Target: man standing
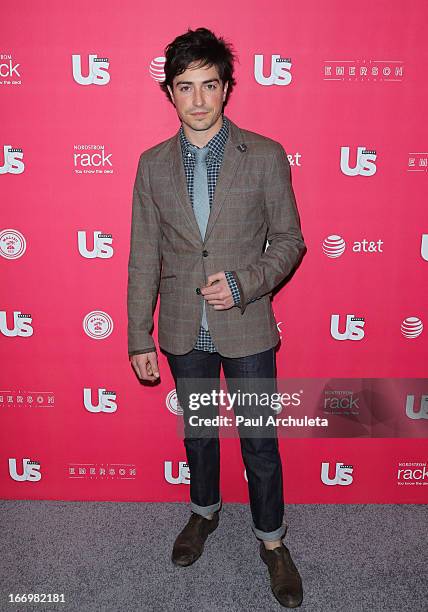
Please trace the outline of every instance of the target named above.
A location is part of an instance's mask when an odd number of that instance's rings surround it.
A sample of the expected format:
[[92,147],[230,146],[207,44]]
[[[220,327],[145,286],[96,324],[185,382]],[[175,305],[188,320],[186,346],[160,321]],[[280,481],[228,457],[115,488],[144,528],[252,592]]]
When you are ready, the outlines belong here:
[[[145,151],[140,157],[134,187],[128,284],[128,350],[134,370],[143,381],[156,381],[159,377],[157,353],[152,336],[154,308],[160,292],[158,335],[160,349],[165,353],[176,385],[185,425],[184,442],[190,474],[191,517],[174,542],[171,560],[178,566],[189,566],[201,556],[207,536],[217,528],[222,504],[219,485],[220,455],[218,431],[191,428],[189,424],[188,392],[208,390],[210,381],[219,379],[221,365],[229,388],[263,379],[263,389],[276,390],[275,350],[279,336],[271,304],[272,290],[294,270],[305,249],[285,151],[279,142],[239,127],[223,112],[235,83],[233,76],[234,55],[229,45],[204,27],[180,35],[166,47],[165,78],[160,87],[175,108],[182,125],[176,135]],[[283,540],[285,534],[282,468],[276,432],[271,430],[268,436],[259,429],[248,436],[238,427],[248,482],[253,532],[260,541],[259,554],[268,567],[272,592],[284,607],[300,606],[303,596],[301,577]],[[186,379],[197,380],[197,387],[186,388]],[[215,415],[214,406],[209,406],[204,414]]]

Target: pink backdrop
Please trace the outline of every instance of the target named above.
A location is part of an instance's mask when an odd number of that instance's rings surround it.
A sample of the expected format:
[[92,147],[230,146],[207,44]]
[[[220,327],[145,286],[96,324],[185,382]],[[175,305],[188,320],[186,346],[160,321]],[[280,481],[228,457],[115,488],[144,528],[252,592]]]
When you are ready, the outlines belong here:
[[[233,43],[240,59],[236,67],[237,86],[224,112],[240,126],[281,141],[289,157],[307,253],[296,275],[274,298],[273,306],[282,340],[277,356],[278,378],[295,379],[307,400],[292,416],[317,415],[331,420],[328,429],[294,428],[281,440],[286,503],[423,503],[428,499],[427,283],[428,258],[426,76],[427,62],[426,29],[428,5],[421,0],[406,4],[393,0],[345,5],[341,0],[257,3],[220,1],[201,10],[170,2],[24,2],[3,8],[0,43],[2,125],[0,147],[1,222],[0,381],[0,481],[2,498],[96,500],[175,501],[188,500],[188,474],[183,443],[177,432],[173,381],[164,355],[160,353],[161,384],[151,389],[140,384],[127,358],[126,295],[132,188],[140,152],[172,135],[180,128],[175,111],[159,89],[164,45],[190,27],[206,26]],[[238,440],[224,439],[222,446],[222,492],[224,501],[249,501]],[[334,411],[327,401],[344,395],[354,402],[336,402]]]

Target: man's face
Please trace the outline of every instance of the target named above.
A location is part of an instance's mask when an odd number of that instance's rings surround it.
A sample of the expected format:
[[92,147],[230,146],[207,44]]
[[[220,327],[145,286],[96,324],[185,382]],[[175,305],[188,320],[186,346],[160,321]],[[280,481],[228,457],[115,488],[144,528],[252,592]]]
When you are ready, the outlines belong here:
[[175,77],[173,81],[173,90],[168,85],[168,89],[175,106],[180,120],[192,129],[199,131],[206,130],[212,127],[217,121],[222,112],[224,102],[226,95],[228,83],[223,86],[216,66],[195,68],[198,62],[193,62],[183,73]]

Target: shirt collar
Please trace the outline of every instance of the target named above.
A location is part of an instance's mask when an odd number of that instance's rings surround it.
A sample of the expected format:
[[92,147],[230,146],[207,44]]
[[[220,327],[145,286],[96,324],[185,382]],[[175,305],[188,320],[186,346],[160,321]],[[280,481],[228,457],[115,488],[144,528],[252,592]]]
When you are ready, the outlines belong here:
[[[220,154],[224,149],[229,133],[229,120],[223,113],[223,123],[221,128],[210,140],[207,144],[209,149],[208,158],[214,155]],[[183,156],[189,153],[193,154],[195,146],[188,140],[184,133],[182,125],[179,130],[179,134],[182,152]]]

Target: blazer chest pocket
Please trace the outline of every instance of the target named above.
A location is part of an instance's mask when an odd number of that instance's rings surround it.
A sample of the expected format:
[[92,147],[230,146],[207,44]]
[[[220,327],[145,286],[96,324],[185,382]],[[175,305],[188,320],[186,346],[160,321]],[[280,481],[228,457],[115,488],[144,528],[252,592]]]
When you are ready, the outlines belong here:
[[176,275],[167,275],[165,276],[160,277],[159,292],[160,294],[174,291],[176,287],[177,278]]

